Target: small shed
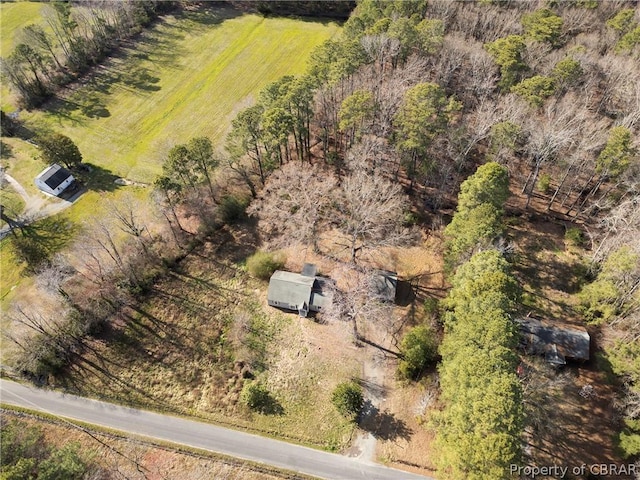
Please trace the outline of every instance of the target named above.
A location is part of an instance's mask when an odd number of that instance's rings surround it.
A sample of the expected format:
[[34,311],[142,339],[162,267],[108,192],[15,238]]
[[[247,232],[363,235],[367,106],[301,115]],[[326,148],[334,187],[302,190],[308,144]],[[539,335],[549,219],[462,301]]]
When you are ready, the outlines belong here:
[[376,299],[384,302],[395,303],[398,280],[397,274],[398,273],[384,270],[378,270],[374,275],[371,282],[372,293]]
[[330,299],[326,292],[327,280],[316,276],[317,271],[314,265],[306,264],[301,274],[291,272],[278,270],[271,276],[267,294],[267,299],[270,306],[298,312],[301,317],[306,317],[309,311],[318,312],[328,305]]
[[73,184],[75,180],[71,173],[66,169],[57,164],[53,164],[42,171],[35,179],[36,186],[42,191],[48,194],[56,196],[60,196],[67,188]]
[[590,360],[590,337],[586,329],[578,326],[552,324],[533,318],[522,318],[515,321],[519,324],[522,336],[521,345],[527,353],[543,355],[548,362],[554,365],[566,365],[566,359],[583,360]]

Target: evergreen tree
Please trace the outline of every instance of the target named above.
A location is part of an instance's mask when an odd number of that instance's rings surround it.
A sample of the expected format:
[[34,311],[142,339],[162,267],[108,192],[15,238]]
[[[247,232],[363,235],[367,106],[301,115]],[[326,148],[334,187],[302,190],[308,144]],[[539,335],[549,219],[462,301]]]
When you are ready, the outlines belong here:
[[436,446],[439,454],[437,461],[445,478],[491,480],[509,477],[509,466],[519,461],[522,428],[524,420],[521,385],[515,372],[518,359],[514,349],[518,341],[517,327],[510,317],[517,295],[517,283],[511,275],[508,262],[496,250],[488,250],[475,255],[458,269],[452,281],[453,287],[443,305],[447,310],[445,317],[445,336],[440,348],[442,362],[439,368],[442,397],[445,407],[434,419],[437,430]]
[[493,161],[479,167],[475,173],[461,184],[461,188],[458,198],[458,206],[451,222],[445,229],[446,246],[445,261],[448,269],[452,269],[457,264],[465,260],[478,246],[487,246],[503,233],[502,210],[509,193],[509,183],[507,169]]

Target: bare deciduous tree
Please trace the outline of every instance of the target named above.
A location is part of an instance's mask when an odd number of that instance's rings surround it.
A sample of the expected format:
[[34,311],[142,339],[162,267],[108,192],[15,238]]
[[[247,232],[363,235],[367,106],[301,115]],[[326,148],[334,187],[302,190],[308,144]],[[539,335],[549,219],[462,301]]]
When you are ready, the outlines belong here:
[[351,324],[354,341],[364,340],[364,334],[361,327],[365,323],[382,325],[388,331],[396,330],[394,323],[394,305],[388,302],[378,287],[379,283],[376,278],[379,272],[371,268],[355,267],[351,265],[343,264],[332,272],[332,277],[336,282],[331,293],[332,301],[322,313],[323,318],[329,321],[347,321]]
[[281,246],[299,243],[313,246],[314,251],[319,251],[318,241],[321,225],[331,218],[329,211],[337,188],[337,181],[333,173],[318,166],[301,167],[299,164],[289,163],[274,173],[268,180],[261,197],[252,203],[248,210],[248,214],[257,215],[260,219],[260,226],[274,246]]
[[387,246],[396,246],[410,239],[410,232],[402,226],[404,212],[408,205],[407,198],[399,184],[390,181],[379,173],[372,170],[366,159],[353,157],[348,165],[350,172],[344,179],[341,185],[341,195],[337,203],[338,209],[338,229],[344,236],[345,243],[340,245],[348,250],[351,262],[355,264],[359,254],[364,251]]

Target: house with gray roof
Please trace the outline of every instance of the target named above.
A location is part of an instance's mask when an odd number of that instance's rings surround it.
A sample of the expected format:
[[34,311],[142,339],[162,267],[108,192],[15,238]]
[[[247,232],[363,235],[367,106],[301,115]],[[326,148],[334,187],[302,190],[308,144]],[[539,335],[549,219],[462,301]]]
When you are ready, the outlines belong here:
[[555,365],[566,365],[566,359],[587,361],[590,357],[590,337],[588,332],[582,327],[571,325],[552,324],[533,318],[526,317],[515,320],[520,325],[521,339],[521,345],[528,354],[543,355],[548,363]]
[[301,317],[306,317],[309,312],[319,312],[329,304],[330,300],[327,290],[330,280],[316,276],[317,271],[314,265],[306,263],[301,273],[297,273],[278,270],[271,276],[267,294],[268,305],[275,307],[298,312]]
[[35,179],[35,184],[41,191],[54,196],[59,196],[69,187],[73,184],[75,180],[71,173],[66,169],[57,164],[53,164],[42,171]]

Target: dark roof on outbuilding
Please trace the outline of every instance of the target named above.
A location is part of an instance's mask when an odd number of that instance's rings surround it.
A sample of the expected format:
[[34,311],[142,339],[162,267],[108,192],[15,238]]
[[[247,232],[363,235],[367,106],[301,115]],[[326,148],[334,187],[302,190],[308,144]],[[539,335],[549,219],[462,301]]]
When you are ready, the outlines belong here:
[[371,280],[371,286],[372,292],[375,298],[381,301],[395,303],[395,300],[398,281],[397,273],[384,270],[380,270],[376,272]]
[[581,360],[588,360],[590,349],[590,337],[587,331],[583,328],[571,325],[552,325],[533,318],[516,319],[520,327],[522,342],[529,353],[545,355],[551,363],[560,363],[566,357]]
[[301,275],[308,277],[315,277],[317,274],[317,267],[315,264],[305,263],[301,272]]

